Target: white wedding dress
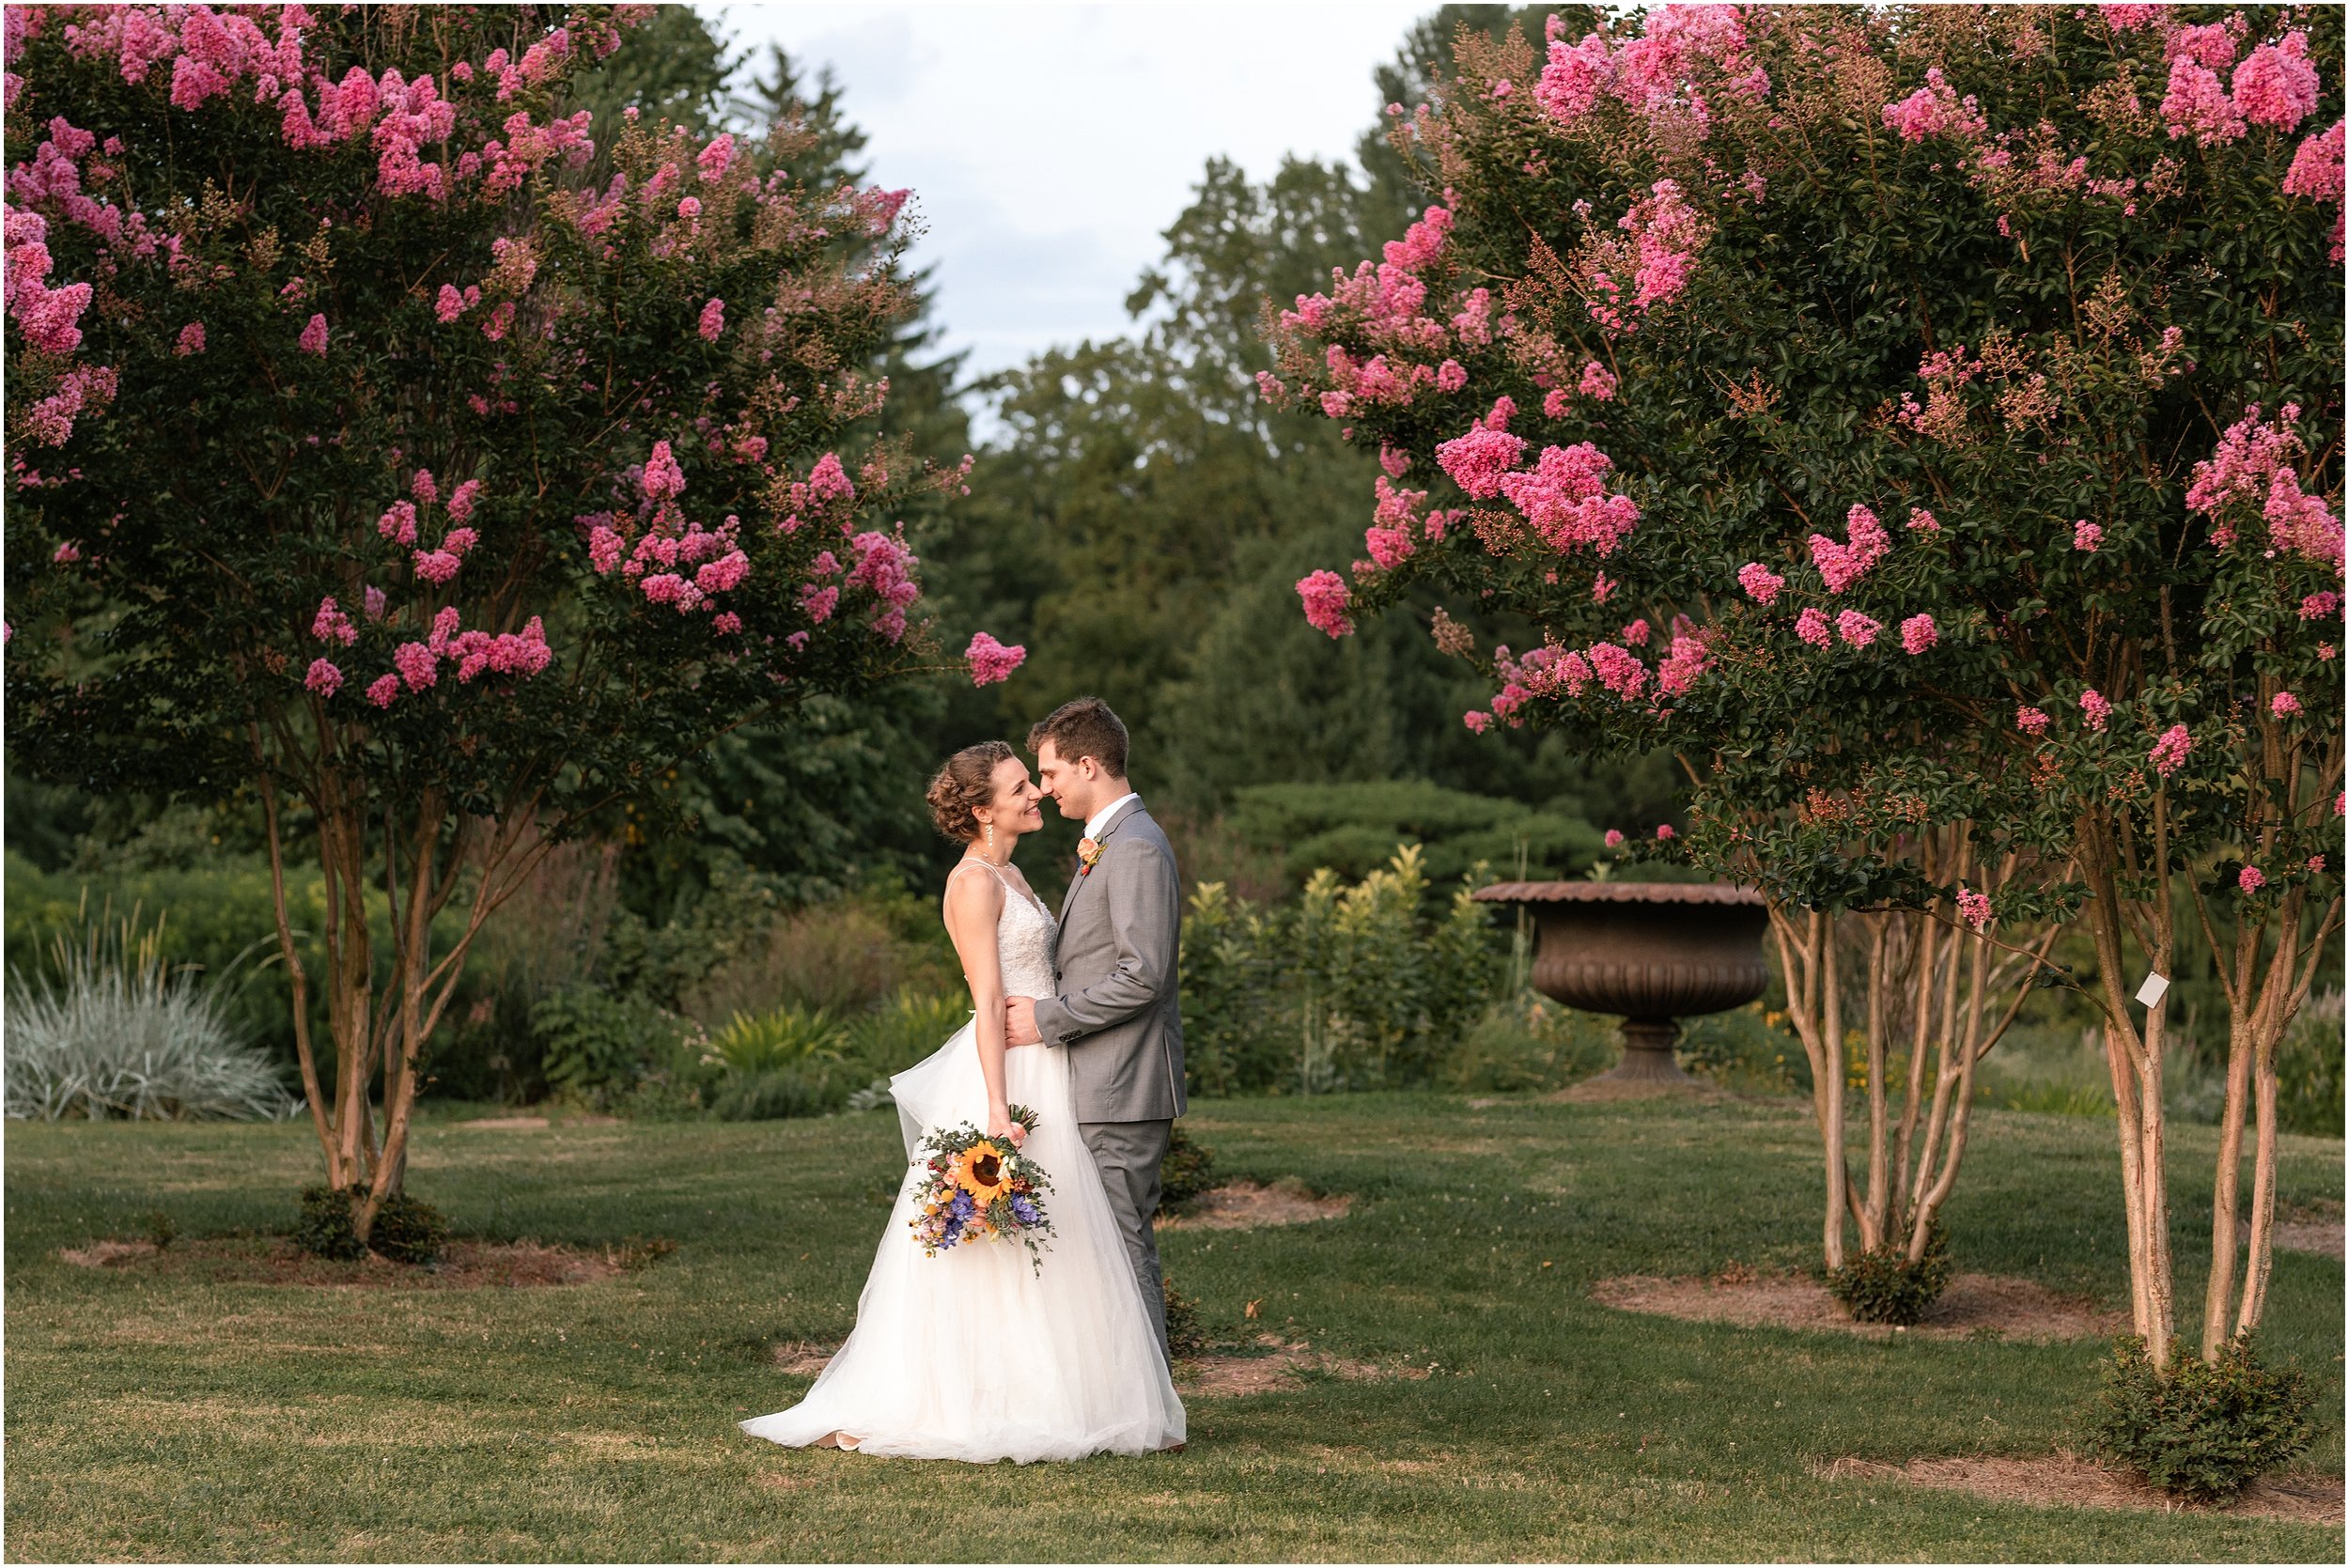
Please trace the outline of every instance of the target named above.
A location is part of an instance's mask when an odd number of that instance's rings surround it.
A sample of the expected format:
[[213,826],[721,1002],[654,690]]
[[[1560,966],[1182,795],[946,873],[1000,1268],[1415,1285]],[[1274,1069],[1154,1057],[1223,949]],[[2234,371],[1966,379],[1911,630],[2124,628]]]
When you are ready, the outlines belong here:
[[[966,1024],[935,1053],[890,1080],[910,1162],[859,1300],[856,1327],[796,1406],[739,1423],[746,1433],[788,1446],[809,1446],[836,1432],[840,1446],[873,1454],[972,1461],[1074,1459],[1099,1452],[1146,1452],[1184,1442],[1187,1421],[1096,1167],[1075,1123],[1069,1064],[1064,1048],[1032,1045],[1005,1051],[1006,1099],[1040,1115],[1022,1150],[1051,1178],[1045,1209],[1055,1232],[1036,1268],[1025,1248],[1010,1240],[971,1241],[927,1257],[910,1228],[926,1157],[917,1151],[930,1130],[968,1123],[984,1130],[988,1108],[972,1024]],[[1005,995],[1054,995],[1053,917],[1006,880],[997,939]]]

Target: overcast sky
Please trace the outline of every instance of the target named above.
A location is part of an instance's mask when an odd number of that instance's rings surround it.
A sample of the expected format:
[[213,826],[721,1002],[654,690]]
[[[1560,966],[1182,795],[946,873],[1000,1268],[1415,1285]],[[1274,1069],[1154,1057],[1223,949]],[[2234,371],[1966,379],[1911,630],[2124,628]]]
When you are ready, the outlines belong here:
[[888,187],[911,186],[927,229],[914,260],[935,265],[936,310],[950,348],[969,349],[968,374],[1015,365],[1044,347],[1117,334],[1128,327],[1122,301],[1162,249],[1159,234],[1182,210],[1207,157],[1223,154],[1258,179],[1270,176],[1283,154],[1343,158],[1381,109],[1371,72],[1393,55],[1409,23],[1431,6],[1379,0],[1322,4],[1012,4],[937,0],[923,4],[739,4],[710,7],[739,46],[780,42],[812,70],[828,61],[845,87],[845,112],[867,132],[872,179]]

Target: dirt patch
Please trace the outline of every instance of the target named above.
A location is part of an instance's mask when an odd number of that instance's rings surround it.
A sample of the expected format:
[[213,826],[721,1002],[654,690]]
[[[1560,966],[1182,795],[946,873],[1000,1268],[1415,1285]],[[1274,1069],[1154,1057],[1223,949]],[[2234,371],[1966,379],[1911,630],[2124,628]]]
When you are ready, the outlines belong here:
[[397,1264],[372,1253],[353,1263],[321,1259],[303,1252],[283,1238],[198,1238],[159,1249],[150,1241],[101,1240],[86,1248],[60,1250],[59,1256],[71,1265],[112,1272],[199,1279],[210,1282],[383,1289],[458,1289],[578,1285],[611,1280],[649,1259],[624,1249],[592,1250],[524,1241],[506,1243],[454,1242],[437,1265],[425,1267]]
[[2232,1502],[2217,1506],[2183,1503],[2131,1475],[2062,1452],[2026,1458],[1971,1457],[1919,1458],[1901,1465],[1853,1458],[1839,1459],[1818,1471],[1824,1479],[1887,1479],[1932,1488],[1959,1491],[1990,1499],[2035,1505],[2251,1515],[2338,1528],[2343,1524],[2342,1477],[2291,1473],[2256,1482]]
[[1698,1102],[1722,1101],[1735,1097],[1719,1086],[1700,1079],[1684,1083],[1669,1081],[1611,1079],[1603,1076],[1568,1086],[1543,1097],[1557,1103],[1590,1104],[1645,1100],[1667,1097]]
[[1592,1291],[1593,1299],[1617,1309],[1690,1320],[1838,1332],[1879,1339],[1903,1334],[1945,1339],[1983,1335],[2038,1341],[2108,1336],[2127,1329],[2126,1316],[2055,1293],[2030,1280],[1972,1274],[1958,1274],[1921,1324],[1909,1329],[1853,1322],[1819,1281],[1797,1273],[1765,1274],[1735,1266],[1714,1278],[1631,1276],[1601,1281]]
[[772,1363],[780,1370],[793,1375],[814,1376],[819,1374],[838,1349],[839,1345],[802,1341],[794,1341],[776,1344],[771,1351]]
[[457,1127],[466,1129],[502,1130],[545,1128],[551,1126],[617,1126],[622,1119],[614,1115],[588,1113],[568,1117],[557,1122],[545,1115],[519,1115],[474,1118],[452,1124]]
[[1240,1396],[1293,1390],[1303,1386],[1303,1374],[1317,1373],[1353,1380],[1406,1379],[1422,1381],[1431,1374],[1426,1367],[1385,1366],[1371,1361],[1341,1358],[1314,1350],[1303,1341],[1288,1342],[1274,1334],[1258,1335],[1256,1354],[1215,1354],[1177,1358],[1174,1367],[1174,1380],[1184,1393],[1206,1396]]
[[2342,1220],[2336,1219],[2329,1221],[2278,1221],[2274,1228],[2271,1240],[2273,1247],[2324,1255],[2338,1260],[2344,1259],[2344,1230]]
[[1155,1222],[1158,1229],[1235,1229],[1303,1223],[1343,1218],[1349,1212],[1354,1198],[1346,1194],[1317,1195],[1293,1177],[1283,1177],[1269,1185],[1242,1181],[1207,1189],[1188,1201],[1175,1212],[1161,1214]]

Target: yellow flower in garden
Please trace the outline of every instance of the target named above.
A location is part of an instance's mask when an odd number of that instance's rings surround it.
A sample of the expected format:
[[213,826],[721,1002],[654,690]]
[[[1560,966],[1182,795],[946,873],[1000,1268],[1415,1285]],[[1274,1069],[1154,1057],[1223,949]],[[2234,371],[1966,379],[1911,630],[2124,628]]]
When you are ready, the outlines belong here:
[[957,1185],[980,1203],[988,1203],[1009,1189],[1009,1177],[1004,1169],[1004,1154],[990,1141],[981,1141],[969,1147],[956,1168],[955,1174]]

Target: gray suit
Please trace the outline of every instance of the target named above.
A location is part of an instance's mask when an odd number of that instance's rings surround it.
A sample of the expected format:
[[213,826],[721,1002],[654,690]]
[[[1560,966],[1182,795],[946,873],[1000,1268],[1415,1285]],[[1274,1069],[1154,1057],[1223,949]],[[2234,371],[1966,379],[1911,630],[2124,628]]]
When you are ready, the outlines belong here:
[[1159,827],[1136,800],[1120,808],[1098,833],[1101,853],[1090,872],[1073,877],[1064,901],[1056,955],[1060,995],[1034,1000],[1034,1023],[1043,1043],[1068,1049],[1079,1129],[1094,1156],[1163,1349],[1165,1330],[1161,1275],[1152,1226],[1159,1191],[1159,1167],[1171,1139],[1172,1120],[1187,1109],[1178,991],[1180,885],[1172,848]]

